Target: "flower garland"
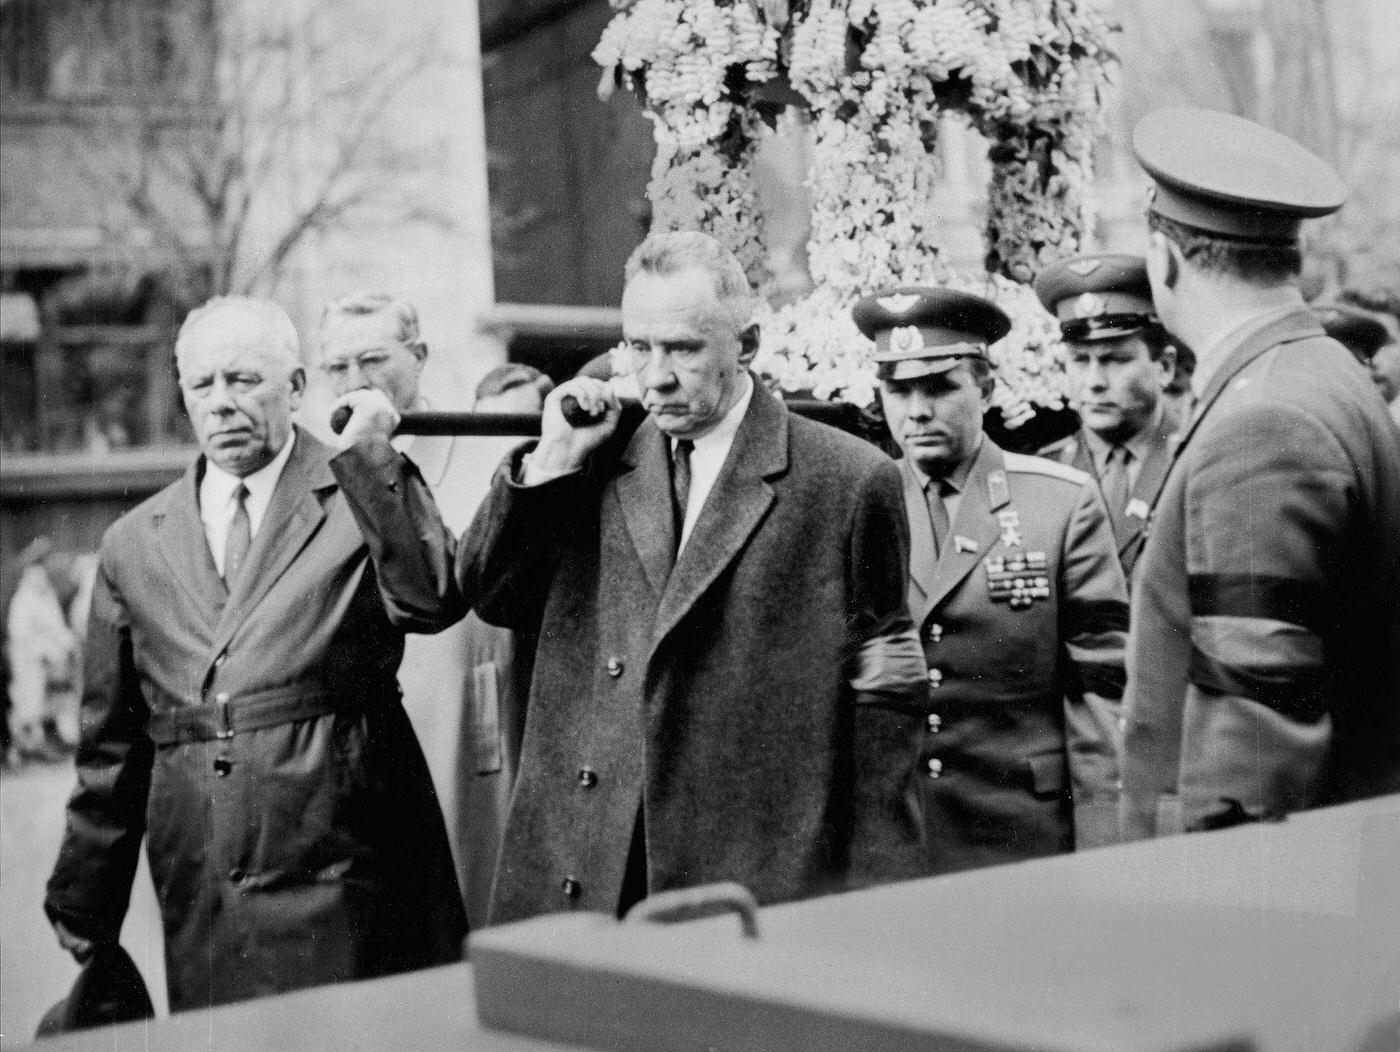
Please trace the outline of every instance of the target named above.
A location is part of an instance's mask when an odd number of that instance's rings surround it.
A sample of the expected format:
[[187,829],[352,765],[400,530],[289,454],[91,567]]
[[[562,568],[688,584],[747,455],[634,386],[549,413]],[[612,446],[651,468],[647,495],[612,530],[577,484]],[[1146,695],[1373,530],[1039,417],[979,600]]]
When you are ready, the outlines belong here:
[[[808,255],[815,291],[795,304],[759,310],[764,333],[755,366],[781,388],[868,405],[875,399],[871,349],[849,319],[857,298],[882,287],[922,284],[965,288],[994,299],[1013,319],[1013,332],[991,350],[999,378],[993,402],[1010,424],[1064,405],[1063,354],[1054,323],[1040,308],[1027,285],[1049,259],[1076,252],[1091,223],[1091,155],[1108,77],[1110,28],[1089,0],[612,0],[618,12],[595,53],[609,83],[627,82],[641,95],[655,126],[659,152],[650,190],[658,228],[705,228],[734,249],[750,274],[762,275],[763,243],[751,178],[751,159],[760,126],[754,116],[757,90],[782,74],[808,103],[813,133],[813,213]],[[939,260],[931,195],[938,172],[932,154],[941,113],[960,112],[989,140],[992,165],[986,228],[986,274],[970,280],[953,274]]]
[[605,97],[624,83],[638,94],[652,123],[657,149],[647,194],[653,205],[653,229],[705,229],[736,253],[755,288],[764,288],[770,277],[752,170],[761,122],[748,104],[747,90],[771,79],[777,73],[779,34],[747,0],[611,0],[617,13],[606,28],[592,56],[604,69],[599,91]]

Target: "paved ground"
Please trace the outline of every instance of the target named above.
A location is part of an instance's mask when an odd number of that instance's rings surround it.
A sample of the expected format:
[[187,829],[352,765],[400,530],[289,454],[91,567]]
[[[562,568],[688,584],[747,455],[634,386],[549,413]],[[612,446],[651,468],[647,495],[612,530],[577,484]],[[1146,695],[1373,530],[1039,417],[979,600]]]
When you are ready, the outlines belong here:
[[[33,765],[0,773],[0,1047],[15,1048],[32,1040],[37,1023],[47,1008],[66,994],[76,974],[76,964],[58,948],[42,911],[43,888],[61,839],[64,805],[73,783],[72,765]],[[165,1014],[164,972],[160,926],[155,899],[143,858],[123,932],[123,942],[145,976],[159,1014]]]

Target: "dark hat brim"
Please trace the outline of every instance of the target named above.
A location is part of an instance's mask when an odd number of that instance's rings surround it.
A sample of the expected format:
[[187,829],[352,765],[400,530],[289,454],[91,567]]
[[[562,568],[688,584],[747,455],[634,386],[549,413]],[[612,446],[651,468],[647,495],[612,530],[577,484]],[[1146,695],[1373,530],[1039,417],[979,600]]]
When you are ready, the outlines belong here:
[[1154,111],[1138,122],[1132,135],[1133,149],[1140,163],[1158,185],[1151,208],[1160,215],[1204,231],[1247,240],[1280,241],[1296,238],[1300,221],[1329,214],[1342,206],[1346,187],[1330,165],[1287,136],[1239,116],[1195,107],[1174,107]]

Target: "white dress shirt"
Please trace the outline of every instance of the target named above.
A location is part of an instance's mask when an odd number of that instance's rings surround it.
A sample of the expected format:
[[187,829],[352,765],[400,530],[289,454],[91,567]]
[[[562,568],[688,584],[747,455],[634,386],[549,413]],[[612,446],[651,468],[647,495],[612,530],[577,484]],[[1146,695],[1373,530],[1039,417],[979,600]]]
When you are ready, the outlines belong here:
[[[684,547],[725,462],[756,388],[749,373],[742,374],[744,390],[734,405],[711,431],[694,440],[690,458],[691,482],[678,554]],[[572,472],[566,471],[548,471],[534,464],[530,456],[523,458],[519,481],[524,486],[534,486]],[[673,457],[677,439],[671,439],[670,447]]]
[[256,537],[271,500],[274,489],[290,456],[295,438],[294,431],[273,460],[261,469],[241,479],[225,471],[206,458],[204,474],[199,487],[200,514],[216,569],[223,577],[225,548],[237,505],[234,495],[240,483],[249,490],[245,502],[250,524],[251,536]]
[[[693,448],[690,456],[691,478],[688,501],[677,554],[684,549],[710,493],[726,460],[754,393],[754,383],[747,371],[741,376],[746,389],[714,429],[693,441]],[[673,457],[677,440],[672,438],[670,445]]]

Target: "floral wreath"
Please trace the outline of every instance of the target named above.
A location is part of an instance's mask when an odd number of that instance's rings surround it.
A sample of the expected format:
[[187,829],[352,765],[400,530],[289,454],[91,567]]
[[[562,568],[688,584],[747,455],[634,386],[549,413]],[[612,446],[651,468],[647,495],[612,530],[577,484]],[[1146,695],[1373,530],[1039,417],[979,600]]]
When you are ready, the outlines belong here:
[[[638,94],[653,125],[658,149],[648,190],[656,229],[704,229],[735,251],[756,289],[765,290],[771,279],[751,168],[762,124],[790,102],[805,104],[813,130],[812,211],[808,259],[815,290],[793,304],[760,307],[761,343],[754,366],[777,387],[869,406],[876,398],[870,343],[854,328],[849,309],[863,295],[891,285],[933,284],[973,291],[994,301],[1013,319],[1012,333],[990,350],[999,377],[992,401],[1010,427],[1065,403],[1062,350],[1056,326],[1028,287],[1046,262],[1077,252],[1092,221],[1092,143],[1100,124],[1111,59],[1109,26],[1090,0],[610,0],[616,12],[593,54],[604,70],[600,95],[624,85]],[[937,175],[933,151],[942,114],[959,113],[991,143],[983,275],[957,275],[940,260],[929,202]]]

